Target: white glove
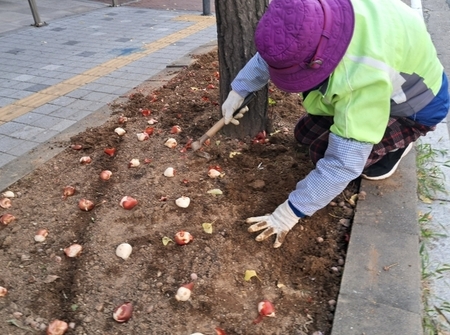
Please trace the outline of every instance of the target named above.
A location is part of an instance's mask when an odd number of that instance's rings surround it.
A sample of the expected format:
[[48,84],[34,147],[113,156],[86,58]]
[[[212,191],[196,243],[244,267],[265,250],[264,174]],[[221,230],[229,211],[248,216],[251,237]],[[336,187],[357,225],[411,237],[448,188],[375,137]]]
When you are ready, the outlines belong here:
[[284,241],[287,234],[295,225],[299,221],[299,217],[297,217],[290,207],[287,199],[285,202],[278,206],[272,214],[264,216],[255,217],[251,217],[246,220],[246,223],[255,223],[248,228],[248,232],[254,232],[266,229],[256,237],[256,241],[263,241],[273,234],[277,234],[273,247],[276,248],[280,247]]
[[233,113],[243,104],[244,98],[239,95],[235,90],[231,90],[228,95],[227,99],[225,101],[222,106],[222,114],[225,119],[225,125],[229,124],[230,122],[235,125],[239,125],[238,119],[243,117],[244,113],[248,111],[248,107],[242,108],[238,114],[233,117]]

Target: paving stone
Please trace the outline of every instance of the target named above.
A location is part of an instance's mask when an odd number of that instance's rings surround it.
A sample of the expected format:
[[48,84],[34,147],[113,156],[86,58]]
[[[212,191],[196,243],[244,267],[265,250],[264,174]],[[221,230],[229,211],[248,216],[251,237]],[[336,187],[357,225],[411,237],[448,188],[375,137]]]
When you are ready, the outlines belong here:
[[340,295],[338,304],[336,310],[332,331],[332,335],[398,335],[423,335],[421,320],[421,314],[414,313],[365,299],[362,294],[349,294],[345,293]]
[[[0,153],[0,166],[2,167],[11,162],[18,157],[12,155],[1,152]],[[0,167],[0,176],[1,174],[2,169]]]

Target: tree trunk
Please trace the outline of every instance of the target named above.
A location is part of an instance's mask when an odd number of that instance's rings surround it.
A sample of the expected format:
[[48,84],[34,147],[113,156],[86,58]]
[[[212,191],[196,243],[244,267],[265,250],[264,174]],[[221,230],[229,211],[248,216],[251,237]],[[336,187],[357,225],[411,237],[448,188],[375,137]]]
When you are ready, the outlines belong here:
[[[231,89],[231,82],[248,61],[256,52],[254,41],[254,32],[258,21],[263,14],[270,0],[215,0],[215,6],[217,23],[218,39],[218,50],[220,81],[220,104],[222,104]],[[267,118],[268,90],[267,86],[259,91],[253,101],[249,106],[249,111],[240,121],[240,126],[229,125],[224,127],[222,131],[225,135],[235,138],[242,139],[247,136],[253,137],[259,132],[266,129],[268,119]]]

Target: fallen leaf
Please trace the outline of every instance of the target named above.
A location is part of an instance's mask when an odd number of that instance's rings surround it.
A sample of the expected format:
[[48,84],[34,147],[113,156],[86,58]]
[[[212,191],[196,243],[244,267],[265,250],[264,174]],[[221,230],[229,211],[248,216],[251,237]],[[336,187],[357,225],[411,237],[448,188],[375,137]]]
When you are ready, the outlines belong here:
[[205,233],[212,234],[213,230],[212,227],[212,223],[206,223],[206,222],[202,224],[203,229]]
[[255,270],[247,270],[246,269],[245,274],[244,280],[246,281],[250,281],[252,277],[256,277],[257,278],[261,281],[261,280],[258,276]]
[[233,158],[234,156],[242,154],[239,152],[230,152],[229,157],[229,158]]
[[164,246],[165,246],[169,244],[171,241],[173,244],[173,240],[168,237],[164,236],[162,239],[162,242]]
[[432,203],[432,200],[429,198],[423,195],[419,195],[419,198],[423,203],[430,204]]
[[268,100],[268,104],[269,106],[273,106],[276,105],[276,100],[273,99],[269,97]]
[[358,197],[358,194],[353,194],[348,201],[348,202],[352,207],[356,206],[356,201]]
[[224,193],[219,189],[212,189],[206,192],[213,195],[221,195]]

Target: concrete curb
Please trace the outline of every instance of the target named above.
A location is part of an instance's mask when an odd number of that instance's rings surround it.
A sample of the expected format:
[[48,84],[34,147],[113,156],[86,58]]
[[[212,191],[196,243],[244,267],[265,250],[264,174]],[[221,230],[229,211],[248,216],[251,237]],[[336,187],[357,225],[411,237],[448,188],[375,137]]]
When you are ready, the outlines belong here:
[[362,180],[361,190],[366,192],[366,199],[358,201],[352,229],[342,281],[333,324],[332,335],[350,335],[373,334],[379,335],[406,334],[422,334],[421,276],[419,248],[419,231],[417,213],[417,181],[414,149],[401,162],[398,170],[391,178],[377,182]]

